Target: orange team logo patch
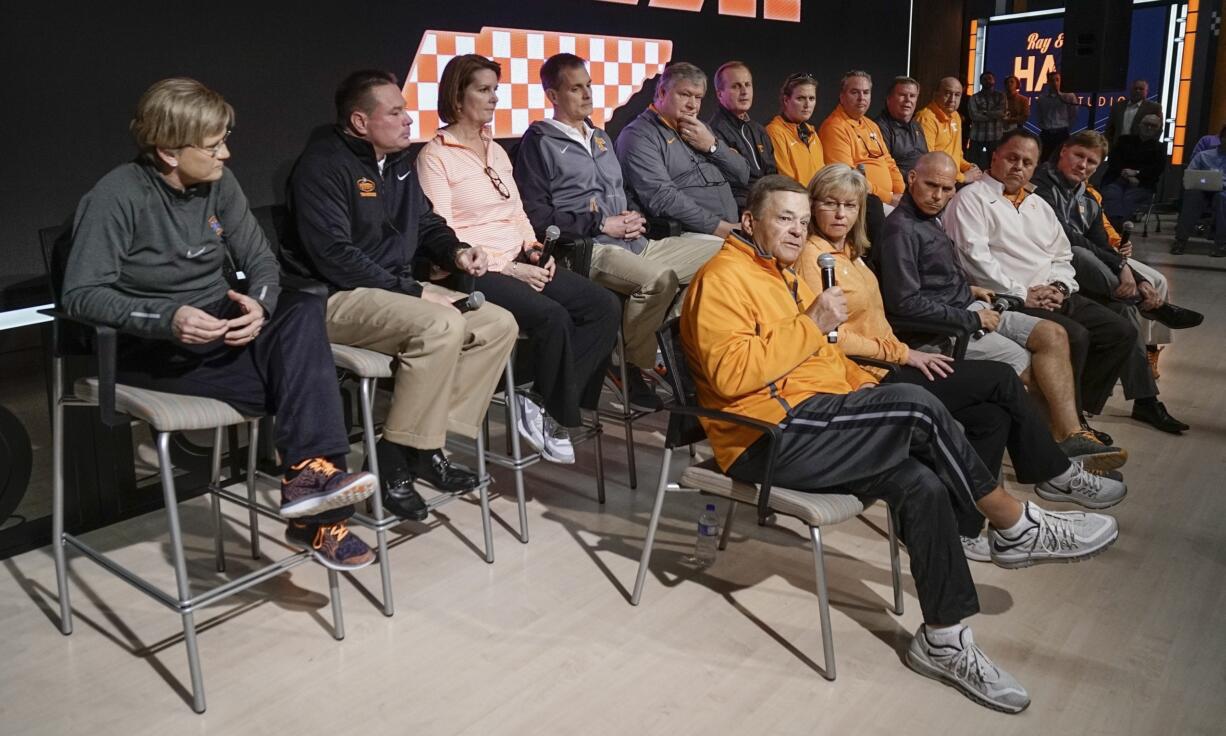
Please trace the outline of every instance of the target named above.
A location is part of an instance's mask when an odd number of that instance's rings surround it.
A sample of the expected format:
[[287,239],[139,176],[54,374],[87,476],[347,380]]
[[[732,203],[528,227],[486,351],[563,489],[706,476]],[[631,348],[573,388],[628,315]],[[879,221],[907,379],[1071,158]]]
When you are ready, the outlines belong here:
[[597,147],[601,152],[607,151],[607,145],[601,137],[597,136],[593,138]]
[[438,113],[438,87],[445,64],[457,55],[475,53],[492,59],[501,65],[499,99],[491,126],[493,137],[504,138],[521,136],[532,123],[549,117],[552,113],[540,84],[540,68],[545,60],[557,53],[568,52],[586,59],[592,80],[593,124],[601,128],[622,105],[650,79],[659,74],[672,57],[673,44],[670,40],[485,27],[477,33],[425,30],[413,59],[402,90],[406,110],[415,120],[414,133],[416,142],[429,140],[435,135],[440,124]]
[[356,184],[360,197],[377,197],[376,185],[375,182],[365,177],[363,177],[357,180]]

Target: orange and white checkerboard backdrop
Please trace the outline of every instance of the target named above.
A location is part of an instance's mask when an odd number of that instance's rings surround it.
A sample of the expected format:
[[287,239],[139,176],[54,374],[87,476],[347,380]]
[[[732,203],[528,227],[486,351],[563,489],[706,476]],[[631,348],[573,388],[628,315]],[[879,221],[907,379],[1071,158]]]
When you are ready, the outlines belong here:
[[494,137],[515,137],[523,134],[531,123],[551,116],[551,110],[540,84],[539,71],[544,60],[557,53],[569,52],[586,59],[592,80],[593,108],[592,121],[602,128],[616,108],[623,104],[650,79],[661,72],[672,56],[672,42],[666,40],[580,34],[486,27],[477,34],[428,30],[423,36],[403,88],[406,107],[414,119],[415,140],[422,141],[432,138],[440,124],[437,111],[438,85],[444,67],[454,56],[476,52],[501,64],[502,72],[498,94],[499,100],[492,125]]

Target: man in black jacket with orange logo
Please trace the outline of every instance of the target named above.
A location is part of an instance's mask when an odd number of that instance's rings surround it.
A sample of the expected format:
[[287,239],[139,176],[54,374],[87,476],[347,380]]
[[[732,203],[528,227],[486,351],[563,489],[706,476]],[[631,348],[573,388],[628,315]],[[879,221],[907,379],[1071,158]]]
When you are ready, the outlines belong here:
[[288,270],[323,281],[329,289],[326,320],[330,341],[393,355],[398,363],[393,399],[377,450],[386,505],[398,516],[424,520],[428,509],[413,485],[415,480],[443,492],[464,492],[478,485],[476,474],[450,462],[441,449],[448,431],[475,438],[519,331],[512,314],[492,304],[463,313],[453,304],[464,295],[413,278],[414,261],[424,257],[435,269],[478,276],[485,271],[485,253],[460,241],[424,195],[407,156],[411,123],[394,76],[382,71],[358,71],[346,78],[336,92],[337,127],[314,136],[296,163],[289,180],[289,204],[293,215],[285,253]]

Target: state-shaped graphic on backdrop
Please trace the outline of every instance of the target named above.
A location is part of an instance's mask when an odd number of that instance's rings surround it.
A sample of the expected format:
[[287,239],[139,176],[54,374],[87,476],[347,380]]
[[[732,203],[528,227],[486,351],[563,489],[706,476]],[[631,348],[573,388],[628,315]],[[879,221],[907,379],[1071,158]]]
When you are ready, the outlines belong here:
[[423,35],[402,90],[407,110],[414,119],[414,141],[425,141],[433,137],[440,125],[438,114],[438,88],[444,66],[455,56],[472,53],[481,54],[499,63],[502,69],[495,116],[491,126],[494,137],[514,137],[522,135],[531,123],[551,116],[551,110],[540,84],[540,67],[553,54],[565,52],[573,53],[587,60],[592,82],[593,111],[591,117],[594,124],[603,127],[615,110],[641,89],[645,81],[659,74],[671,58],[673,45],[669,40],[485,27],[479,33],[427,30]]

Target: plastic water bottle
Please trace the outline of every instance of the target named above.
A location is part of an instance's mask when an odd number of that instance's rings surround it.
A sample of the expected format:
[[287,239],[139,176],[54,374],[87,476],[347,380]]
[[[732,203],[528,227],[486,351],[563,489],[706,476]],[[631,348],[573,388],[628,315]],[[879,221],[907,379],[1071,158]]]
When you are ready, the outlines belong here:
[[694,563],[702,568],[708,566],[715,562],[718,545],[719,521],[714,504],[706,504],[705,509],[700,516],[697,523],[697,533],[693,556]]

